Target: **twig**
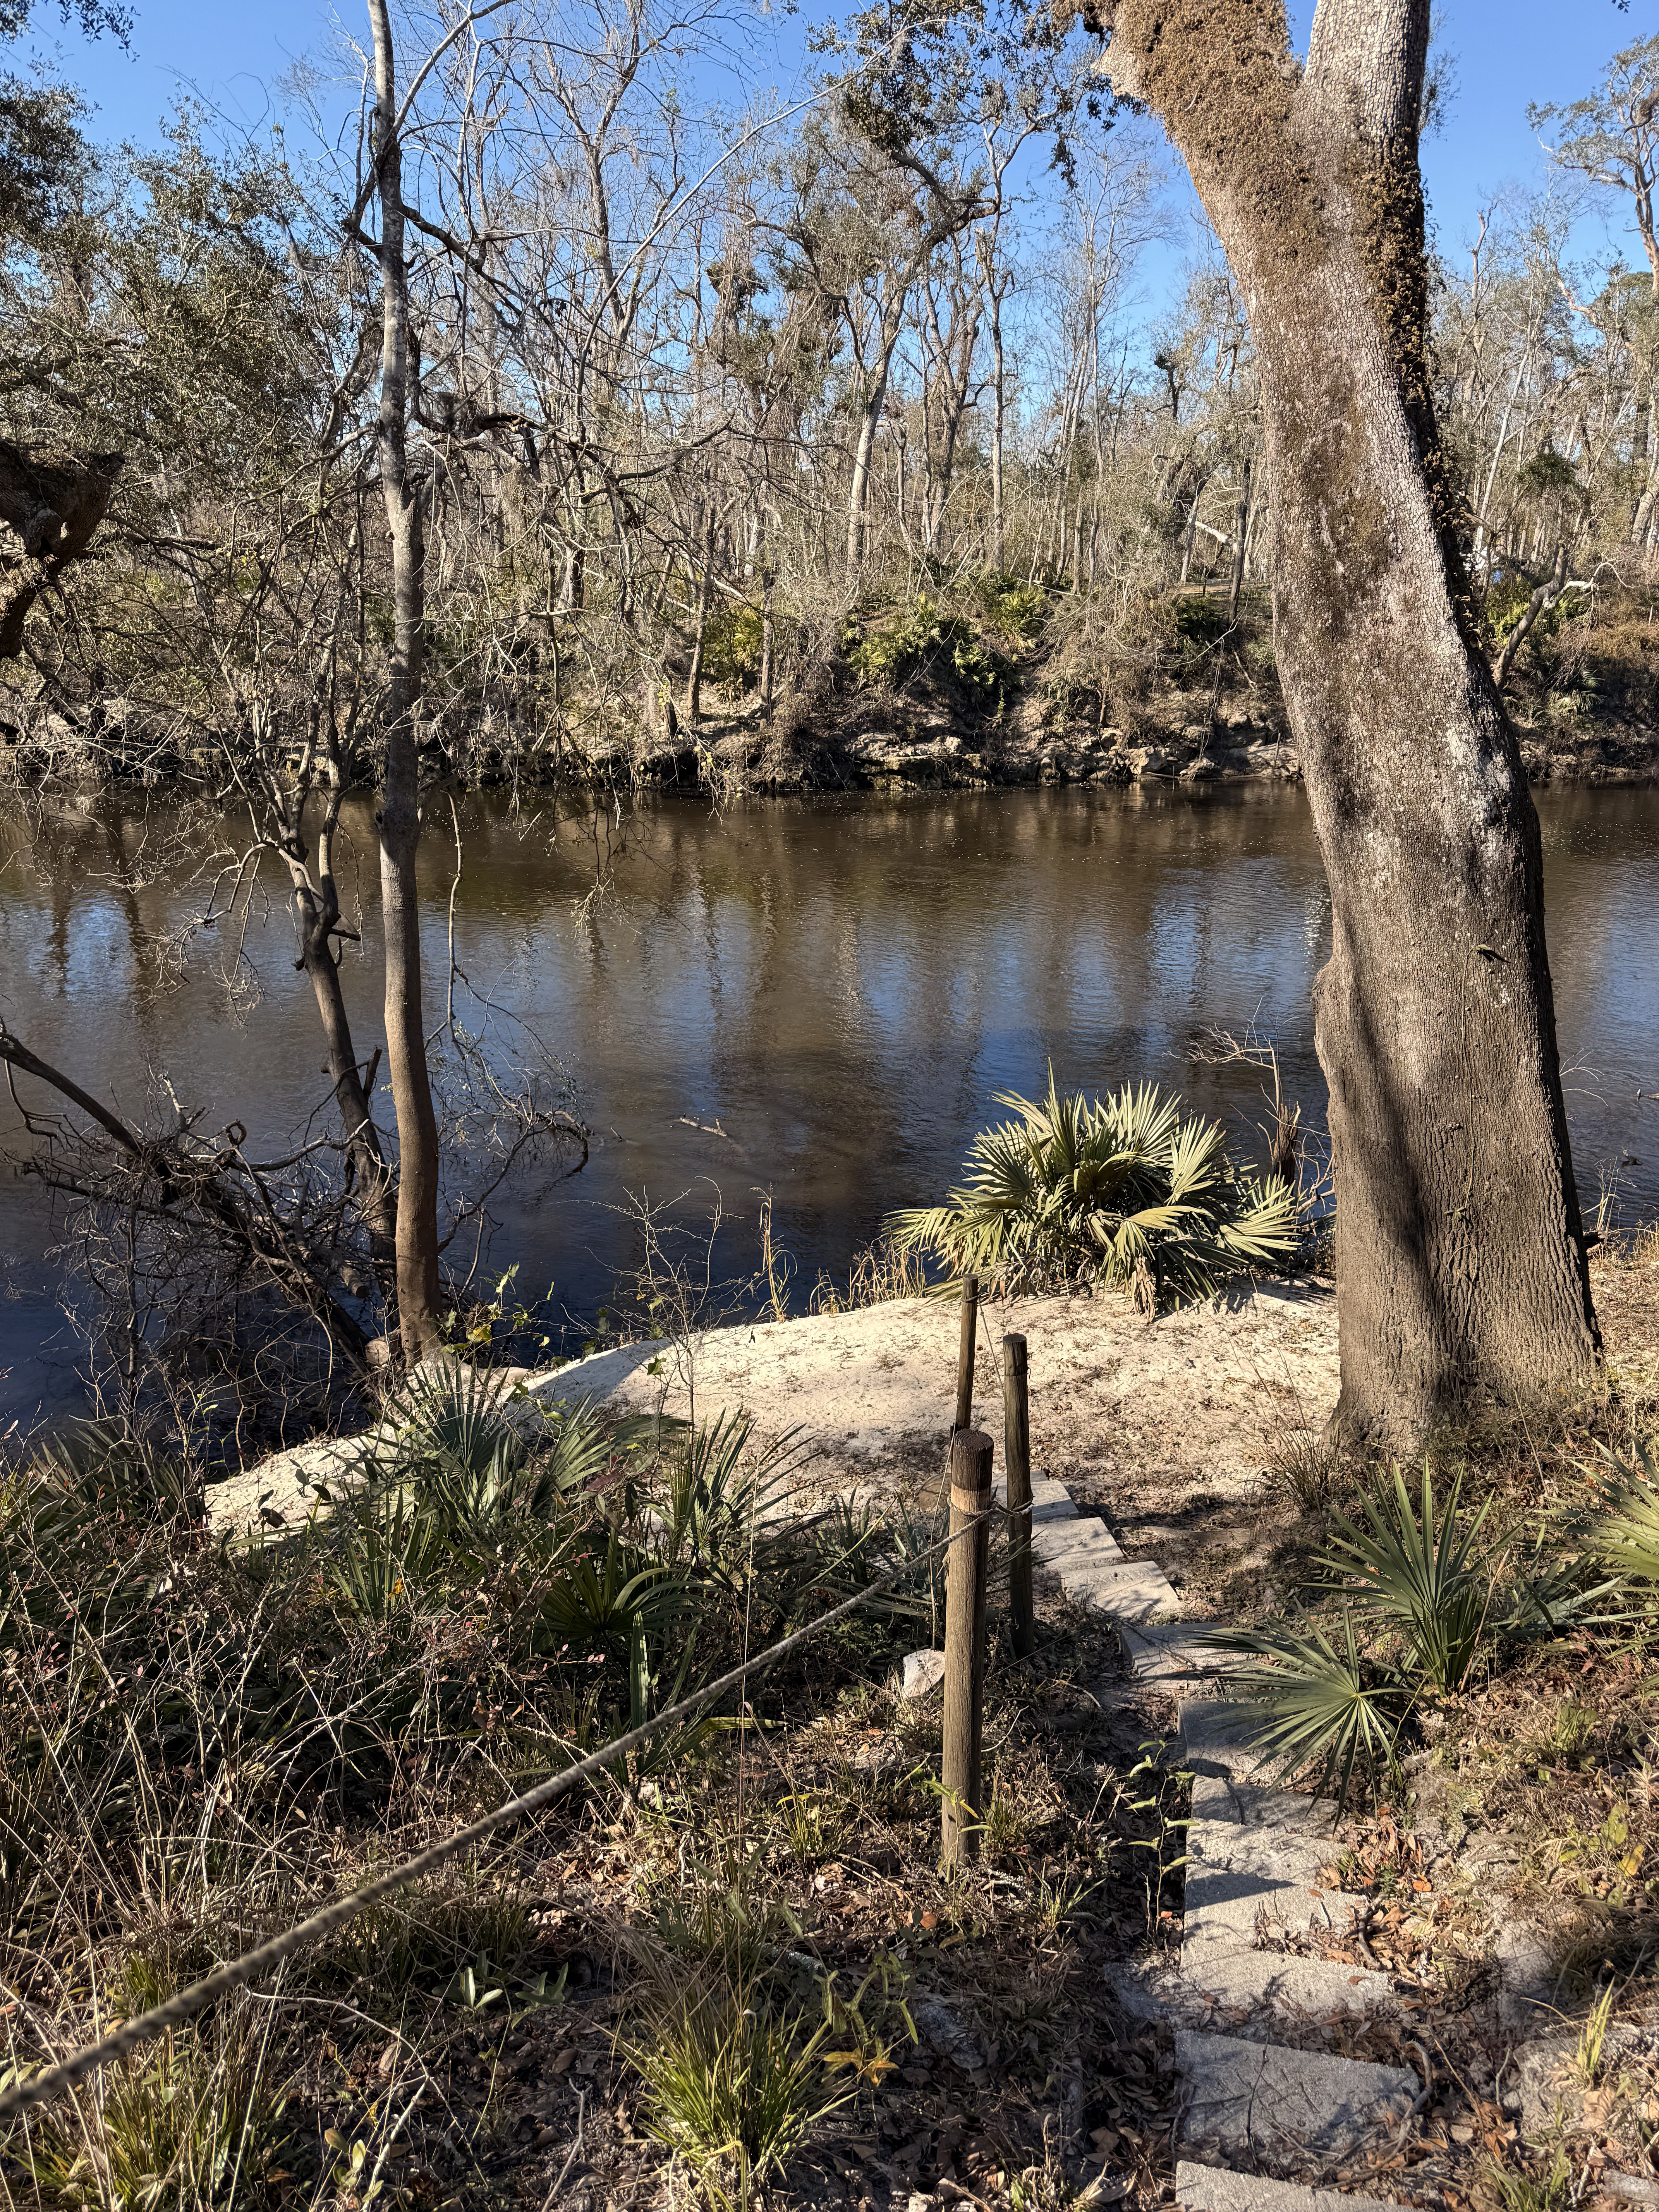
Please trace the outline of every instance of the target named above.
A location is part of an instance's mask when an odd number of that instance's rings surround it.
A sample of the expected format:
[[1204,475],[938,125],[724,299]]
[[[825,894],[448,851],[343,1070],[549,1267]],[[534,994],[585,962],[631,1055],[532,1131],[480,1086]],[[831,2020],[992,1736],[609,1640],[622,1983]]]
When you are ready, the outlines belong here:
[[576,2132],[560,2172],[550,2188],[544,2203],[543,2212],[550,2212],[584,2147],[585,2092],[578,2089],[578,2118]]

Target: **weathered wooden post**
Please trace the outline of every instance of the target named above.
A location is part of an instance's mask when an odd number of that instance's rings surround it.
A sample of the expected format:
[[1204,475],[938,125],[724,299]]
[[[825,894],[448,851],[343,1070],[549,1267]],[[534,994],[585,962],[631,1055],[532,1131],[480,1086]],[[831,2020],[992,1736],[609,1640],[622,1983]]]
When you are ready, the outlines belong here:
[[1002,1338],[1005,1413],[1005,1462],[1010,1565],[1010,1604],[1013,1648],[1019,1656],[1030,1656],[1035,1647],[1035,1630],[1032,1587],[1031,1519],[1027,1343],[1024,1334],[1008,1334]]
[[962,1292],[957,1399],[953,1435],[971,1428],[978,1301],[977,1278],[971,1273],[964,1279]]
[[942,1846],[946,1865],[977,1856],[981,1814],[981,1741],[988,1537],[994,1443],[990,1435],[968,1428],[956,1434],[951,1447],[950,1531],[954,1539],[948,1552],[942,1762]]

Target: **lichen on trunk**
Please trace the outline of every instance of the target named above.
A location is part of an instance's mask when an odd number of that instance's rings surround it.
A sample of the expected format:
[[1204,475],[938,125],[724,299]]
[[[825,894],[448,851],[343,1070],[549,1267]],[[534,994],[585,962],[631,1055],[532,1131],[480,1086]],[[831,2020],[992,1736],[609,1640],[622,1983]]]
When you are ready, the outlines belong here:
[[1315,984],[1316,1040],[1332,1096],[1342,1376],[1338,1424],[1404,1442],[1487,1394],[1514,1401],[1583,1384],[1598,1352],[1563,1104],[1544,927],[1540,836],[1516,741],[1476,637],[1428,387],[1425,330],[1426,279],[1417,137],[1427,29],[1427,0],[1319,0],[1305,69],[1297,69],[1279,0],[1125,0],[1094,14],[1114,87],[1152,106],[1185,158],[1245,294],[1261,364],[1273,521],[1279,665],[1331,890],[1333,953]]

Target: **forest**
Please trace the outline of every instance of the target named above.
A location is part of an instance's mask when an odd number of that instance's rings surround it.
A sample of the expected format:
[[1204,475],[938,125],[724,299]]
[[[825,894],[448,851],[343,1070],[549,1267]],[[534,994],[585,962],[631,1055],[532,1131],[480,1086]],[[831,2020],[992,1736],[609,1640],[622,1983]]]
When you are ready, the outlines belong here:
[[[367,124],[341,120],[339,76],[298,72],[280,125],[241,139],[186,102],[159,153],[98,143],[69,85],[9,88],[3,432],[20,453],[88,468],[86,527],[41,577],[29,567],[29,517],[65,493],[12,487],[2,737],[21,781],[162,781],[244,799],[274,846],[304,789],[374,785],[387,688],[411,681],[420,773],[461,783],[695,781],[716,791],[994,780],[1292,764],[1276,680],[1261,397],[1244,300],[1212,230],[1174,208],[1156,138],[1093,75],[1095,41],[1066,9],[872,13],[824,30],[798,99],[745,88],[726,10],[480,9],[386,48],[400,126],[400,216],[379,222]],[[1653,708],[1652,562],[1659,542],[1659,256],[1653,217],[1652,39],[1534,121],[1551,156],[1540,185],[1495,198],[1470,241],[1431,240],[1431,356],[1435,404],[1482,635],[1538,775],[1640,771]],[[1615,203],[1630,258],[1583,266],[1575,222],[1589,196]],[[395,425],[382,373],[389,259],[406,332]],[[1161,315],[1146,313],[1148,256],[1184,268]],[[407,517],[401,554],[384,504],[394,476]],[[401,625],[422,664],[394,680]],[[372,75],[368,43],[336,61]],[[1425,127],[1448,87],[1431,71]]]

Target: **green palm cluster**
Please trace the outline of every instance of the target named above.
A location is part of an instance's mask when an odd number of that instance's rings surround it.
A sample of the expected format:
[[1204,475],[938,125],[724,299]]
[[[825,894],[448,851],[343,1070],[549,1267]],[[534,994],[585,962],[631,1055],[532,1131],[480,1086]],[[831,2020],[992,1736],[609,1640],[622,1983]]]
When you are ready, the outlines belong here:
[[1249,1267],[1285,1263],[1297,1247],[1296,1195],[1279,1177],[1256,1178],[1234,1165],[1218,1124],[1183,1115],[1180,1100],[1145,1084],[1097,1098],[1059,1091],[1051,1069],[1047,1098],[1037,1102],[1005,1092],[996,1099],[1018,1118],[980,1133],[969,1150],[962,1182],[940,1206],[902,1211],[888,1217],[886,1233],[898,1249],[924,1254],[957,1279],[972,1273],[994,1294],[1042,1291],[1097,1281],[1133,1291],[1148,1311],[1169,1297],[1208,1296],[1222,1280]]
[[1212,1631],[1201,1641],[1241,1662],[1227,1680],[1242,1735],[1285,1775],[1306,1771],[1343,1806],[1357,1779],[1385,1771],[1413,1714],[1455,1697],[1516,1651],[1576,1631],[1651,1633],[1659,1619],[1659,1464],[1643,1449],[1628,1466],[1603,1452],[1614,1479],[1601,1507],[1578,1523],[1538,1526],[1529,1537],[1492,1533],[1490,1499],[1466,1513],[1459,1480],[1441,1498],[1425,1464],[1414,1498],[1399,1471],[1363,1503],[1358,1518],[1335,1516],[1334,1534],[1306,1595],[1335,1603],[1335,1621],[1310,1615],[1260,1629]]

